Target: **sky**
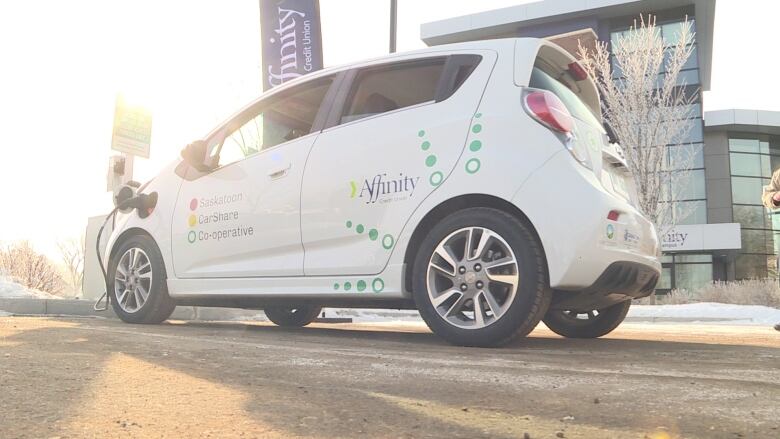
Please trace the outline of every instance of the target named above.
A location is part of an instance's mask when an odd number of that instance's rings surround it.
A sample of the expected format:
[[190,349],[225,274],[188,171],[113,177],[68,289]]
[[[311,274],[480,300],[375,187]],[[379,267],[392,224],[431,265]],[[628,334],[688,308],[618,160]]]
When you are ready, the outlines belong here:
[[[0,242],[28,239],[42,252],[56,255],[56,241],[81,236],[88,217],[107,213],[112,208],[106,182],[115,99],[120,92],[150,107],[154,116],[150,159],[136,159],[134,179],[144,182],[177,157],[182,147],[205,134],[235,111],[261,94],[259,6],[257,0],[187,1],[132,0],[41,0],[0,2],[0,125],[3,143],[0,154]],[[704,96],[704,109],[746,108],[780,111],[780,91],[773,76],[780,71],[780,61],[770,43],[777,40],[776,17],[780,16],[780,2],[765,0],[718,0],[715,24],[712,87]],[[325,66],[332,66],[384,55],[388,51],[389,0],[320,0]],[[529,2],[520,0],[398,0],[398,51],[406,51],[426,47],[419,37],[420,23]]]

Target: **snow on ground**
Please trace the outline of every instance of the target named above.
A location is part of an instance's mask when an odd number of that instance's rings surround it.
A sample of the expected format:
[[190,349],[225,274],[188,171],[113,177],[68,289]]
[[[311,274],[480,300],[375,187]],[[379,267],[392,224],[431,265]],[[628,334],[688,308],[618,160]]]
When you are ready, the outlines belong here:
[[[633,305],[628,315],[628,321],[658,322],[693,323],[702,323],[711,324],[715,323],[747,325],[772,325],[780,323],[780,309],[762,306],[725,304],[717,303],[697,303],[680,305]],[[326,309],[326,317],[351,317],[356,322],[371,322],[375,323],[388,322],[422,322],[421,318],[416,311],[406,310],[356,309]]]
[[768,324],[772,325],[780,323],[780,309],[763,306],[751,305],[738,305],[706,302],[676,305],[635,305],[631,307],[628,316],[630,318],[653,319],[677,319],[694,322],[709,323],[748,324]]
[[13,298],[44,299],[58,299],[59,297],[40,291],[29,289],[17,283],[12,281],[8,278],[0,275],[0,299]]

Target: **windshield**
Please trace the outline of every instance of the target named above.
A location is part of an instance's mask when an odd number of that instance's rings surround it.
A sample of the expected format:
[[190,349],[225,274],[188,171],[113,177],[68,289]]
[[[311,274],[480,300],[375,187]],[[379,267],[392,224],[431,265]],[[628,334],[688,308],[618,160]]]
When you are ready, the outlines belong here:
[[603,130],[600,119],[595,116],[588,106],[584,104],[574,91],[569,88],[563,83],[555,79],[549,74],[537,67],[534,67],[532,73],[529,86],[533,88],[547,90],[555,94],[566,106],[573,116],[581,121],[597,127],[601,130]]

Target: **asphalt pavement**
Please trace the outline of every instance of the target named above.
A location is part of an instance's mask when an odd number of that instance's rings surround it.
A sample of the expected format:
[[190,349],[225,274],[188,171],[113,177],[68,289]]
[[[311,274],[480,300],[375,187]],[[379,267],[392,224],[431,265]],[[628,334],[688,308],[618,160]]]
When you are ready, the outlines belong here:
[[155,326],[128,325],[113,320],[82,318],[1,317],[0,322],[0,438],[149,437],[237,437],[566,438],[780,438],[780,333],[768,327],[626,323],[606,338],[595,340],[566,340],[540,326],[527,338],[501,349],[460,348],[445,344],[417,323],[316,325],[291,331],[262,323],[232,323],[176,322]]

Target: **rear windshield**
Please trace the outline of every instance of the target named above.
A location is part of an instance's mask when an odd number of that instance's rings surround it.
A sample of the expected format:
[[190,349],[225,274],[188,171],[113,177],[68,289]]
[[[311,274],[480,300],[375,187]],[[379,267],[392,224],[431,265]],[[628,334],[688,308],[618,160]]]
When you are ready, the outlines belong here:
[[575,92],[570,89],[563,83],[555,79],[547,73],[538,68],[534,66],[529,85],[530,87],[549,91],[555,94],[565,105],[574,117],[584,122],[603,129],[599,118],[595,117],[589,107],[581,101]]

